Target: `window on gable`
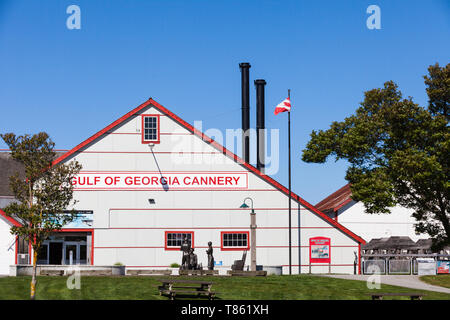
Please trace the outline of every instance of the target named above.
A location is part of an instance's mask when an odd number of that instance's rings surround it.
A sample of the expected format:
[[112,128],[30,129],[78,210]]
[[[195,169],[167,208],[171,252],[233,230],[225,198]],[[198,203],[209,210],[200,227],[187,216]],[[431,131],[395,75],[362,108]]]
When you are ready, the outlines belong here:
[[159,115],[142,115],[142,143],[159,143],[159,135],[160,137],[159,130]]

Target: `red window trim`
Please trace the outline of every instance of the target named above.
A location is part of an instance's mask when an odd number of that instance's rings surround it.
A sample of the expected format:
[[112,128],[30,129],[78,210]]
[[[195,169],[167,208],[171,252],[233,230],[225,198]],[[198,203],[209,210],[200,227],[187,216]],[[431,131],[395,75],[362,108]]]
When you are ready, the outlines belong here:
[[[250,235],[249,231],[221,231],[221,250],[224,251],[245,251],[250,249]],[[247,247],[224,247],[223,242],[223,235],[226,234],[246,234],[247,236]]]
[[164,240],[164,249],[170,251],[177,250],[175,251],[180,251],[180,248],[182,247],[168,247],[167,244],[167,235],[170,233],[182,233],[191,234],[191,248],[195,248],[194,241],[194,231],[176,230],[171,230],[169,231],[165,231]]
[[[149,143],[159,144],[160,142],[160,115],[158,114],[142,114],[141,117],[141,134],[142,144],[151,144]],[[145,135],[144,124],[144,118],[147,117],[156,117],[157,119],[157,140],[146,140],[144,139]]]

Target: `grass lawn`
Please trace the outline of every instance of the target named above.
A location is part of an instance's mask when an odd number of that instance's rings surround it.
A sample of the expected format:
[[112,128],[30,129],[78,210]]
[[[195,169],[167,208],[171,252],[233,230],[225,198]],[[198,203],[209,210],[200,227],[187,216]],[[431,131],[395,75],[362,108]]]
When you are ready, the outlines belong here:
[[[260,299],[273,300],[333,300],[337,299],[354,300],[367,300],[372,298],[366,294],[374,291],[368,289],[364,281],[347,280],[305,275],[295,275],[293,276],[240,277],[195,277],[195,278],[214,282],[213,289],[218,292],[217,299],[241,300],[256,300]],[[37,299],[55,300],[78,299],[112,300],[117,299],[140,300],[168,300],[166,296],[160,296],[157,287],[160,283],[155,279],[164,277],[141,276],[105,277],[81,277],[81,289],[69,290],[66,285],[67,277],[57,277],[43,276],[38,278],[37,291]],[[30,277],[23,277],[10,277],[0,278],[0,299],[29,299]],[[421,292],[413,289],[382,285],[380,292]],[[443,299],[450,300],[450,295],[428,291],[423,299]],[[180,279],[194,279],[194,277],[176,277]],[[409,299],[401,297],[396,297],[392,299]]]
[[441,274],[442,275],[427,276],[423,276],[419,279],[429,284],[443,287],[450,288],[450,275],[445,274]]

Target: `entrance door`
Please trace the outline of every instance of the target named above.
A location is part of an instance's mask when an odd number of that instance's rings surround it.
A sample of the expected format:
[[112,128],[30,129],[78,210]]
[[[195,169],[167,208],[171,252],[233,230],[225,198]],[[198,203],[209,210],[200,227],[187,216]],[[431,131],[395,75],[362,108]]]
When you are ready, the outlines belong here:
[[50,242],[49,245],[49,264],[60,265],[62,264],[63,247],[63,243],[61,242]]
[[79,259],[79,263],[82,264],[87,264],[87,245],[85,244],[80,244],[79,249],[80,254]]
[[[64,245],[64,260],[66,265],[73,264],[79,264],[79,243],[75,242],[65,242]],[[71,257],[72,255],[72,261],[70,261]]]
[[37,264],[49,264],[49,247],[48,243],[43,243],[39,251],[37,258]]

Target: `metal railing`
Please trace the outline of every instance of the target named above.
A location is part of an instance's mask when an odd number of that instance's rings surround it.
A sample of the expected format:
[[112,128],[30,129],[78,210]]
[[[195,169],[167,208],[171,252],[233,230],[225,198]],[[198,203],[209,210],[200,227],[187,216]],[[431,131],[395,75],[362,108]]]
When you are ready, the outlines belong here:
[[386,274],[386,260],[367,260],[363,261],[363,266],[362,271],[363,269],[363,274]]
[[399,260],[395,259],[393,260],[388,260],[388,274],[411,274],[411,265],[413,260]]
[[436,261],[450,261],[450,254],[362,254],[361,257],[363,258],[362,265],[362,270],[363,274],[418,274],[418,267],[417,258],[432,258]]

